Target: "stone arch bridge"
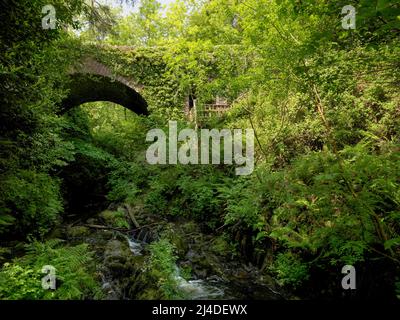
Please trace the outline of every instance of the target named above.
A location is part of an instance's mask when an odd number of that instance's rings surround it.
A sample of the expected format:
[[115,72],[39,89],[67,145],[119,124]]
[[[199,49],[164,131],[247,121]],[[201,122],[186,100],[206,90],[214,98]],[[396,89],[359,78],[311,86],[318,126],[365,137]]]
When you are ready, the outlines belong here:
[[87,56],[74,66],[73,66],[69,72],[70,81],[68,87],[68,95],[62,102],[62,112],[65,112],[72,108],[88,102],[103,101],[109,101],[120,105],[140,115],[148,115],[148,104],[141,94],[142,85],[138,84],[132,79],[120,75],[116,75],[111,68],[100,62],[93,57]]
[[[191,119],[190,107],[191,95],[192,89],[182,87],[176,77],[172,76],[176,70],[170,70],[168,64],[164,59],[165,48],[138,48],[126,46],[92,45],[84,45],[80,50],[75,63],[68,72],[70,79],[68,86],[68,95],[62,102],[62,113],[72,108],[88,102],[107,101],[118,104],[140,115],[149,115],[149,106],[154,111],[170,114],[173,112],[184,113]],[[208,102],[202,112],[209,115],[221,114],[230,108],[226,100],[222,105],[218,98],[213,101]],[[194,108],[195,113],[201,112]]]

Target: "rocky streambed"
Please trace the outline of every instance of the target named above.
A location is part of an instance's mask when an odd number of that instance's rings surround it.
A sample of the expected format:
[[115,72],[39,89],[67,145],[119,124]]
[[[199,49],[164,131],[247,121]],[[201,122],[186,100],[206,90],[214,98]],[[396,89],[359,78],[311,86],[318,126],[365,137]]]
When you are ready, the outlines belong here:
[[158,241],[161,234],[168,239],[173,247],[176,260],[170,272],[170,279],[181,299],[253,299],[274,300],[290,298],[278,285],[272,277],[251,264],[244,261],[238,256],[223,235],[217,236],[203,233],[198,225],[191,221],[169,222],[165,220],[154,221],[154,217],[140,222],[146,227],[138,228],[123,228],[115,227],[116,223],[108,221],[112,215],[108,212],[83,222],[75,223],[64,228],[63,235],[70,243],[89,243],[95,254],[97,275],[101,282],[105,299],[166,299],[165,293],[160,286],[163,280],[158,274],[149,269],[150,244]]

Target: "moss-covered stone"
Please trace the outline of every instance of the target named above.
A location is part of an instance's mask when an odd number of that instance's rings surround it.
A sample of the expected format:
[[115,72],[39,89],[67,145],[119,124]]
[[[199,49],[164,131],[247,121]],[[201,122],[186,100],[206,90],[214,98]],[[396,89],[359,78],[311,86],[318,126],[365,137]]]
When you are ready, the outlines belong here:
[[67,228],[66,232],[67,236],[71,238],[75,238],[84,237],[90,234],[90,230],[87,227],[83,226],[73,226],[68,228]]
[[174,234],[172,234],[169,240],[175,248],[178,256],[184,256],[188,249],[187,241],[186,240],[182,234],[176,233]]
[[211,241],[209,250],[215,254],[222,256],[227,256],[232,254],[232,248],[228,241],[226,240],[224,236],[220,236],[215,238]]
[[111,273],[115,275],[121,275],[125,274],[130,271],[134,271],[134,264],[132,260],[132,255],[127,244],[123,242],[116,240],[112,240],[107,243],[105,248],[104,259],[104,264]]
[[192,221],[182,224],[182,229],[185,234],[190,234],[197,233],[199,232],[199,228],[197,223]]
[[99,216],[104,223],[108,226],[116,228],[124,228],[129,229],[129,225],[125,212],[121,210],[115,211],[106,210],[101,213],[100,214]]

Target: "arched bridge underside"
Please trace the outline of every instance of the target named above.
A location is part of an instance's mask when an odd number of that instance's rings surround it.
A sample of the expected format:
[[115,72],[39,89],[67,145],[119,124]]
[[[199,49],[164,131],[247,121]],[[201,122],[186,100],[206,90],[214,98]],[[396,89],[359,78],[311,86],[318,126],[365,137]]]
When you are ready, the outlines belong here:
[[88,102],[103,101],[109,101],[120,105],[140,115],[148,115],[147,103],[145,99],[138,93],[135,87],[130,80],[120,76],[114,76],[109,68],[102,64],[92,59],[87,59],[79,65],[79,72],[77,69],[70,71],[70,76],[71,80],[69,86],[69,93],[62,103],[62,112],[65,112],[72,108]]

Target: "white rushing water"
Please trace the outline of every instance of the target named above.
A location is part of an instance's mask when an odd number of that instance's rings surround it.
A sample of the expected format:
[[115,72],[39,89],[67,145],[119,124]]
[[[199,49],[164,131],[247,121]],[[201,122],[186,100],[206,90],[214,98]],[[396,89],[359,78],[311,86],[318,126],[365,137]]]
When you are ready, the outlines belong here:
[[[211,299],[222,298],[224,295],[224,290],[216,286],[217,280],[212,278],[205,280],[200,279],[196,280],[187,280],[182,277],[178,266],[175,266],[175,271],[173,275],[175,281],[176,281],[178,288],[184,295],[186,299],[192,300]],[[135,255],[142,255],[143,248],[144,244],[143,243],[132,238],[127,238],[131,252]]]
[[129,246],[130,249],[133,254],[137,256],[140,255],[142,255],[143,246],[141,242],[134,240],[136,239],[131,238],[127,238]]
[[197,279],[199,280],[185,280],[180,274],[180,269],[176,266],[174,277],[175,280],[178,284],[178,288],[184,294],[186,299],[193,300],[211,299],[220,298],[224,297],[224,290],[216,286],[211,282],[207,280]]

